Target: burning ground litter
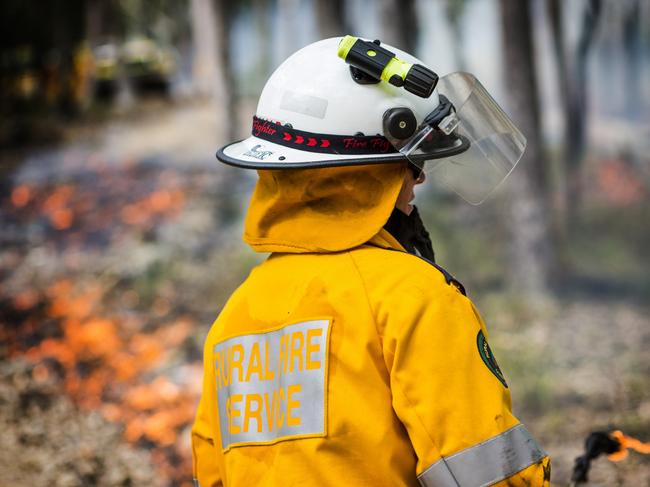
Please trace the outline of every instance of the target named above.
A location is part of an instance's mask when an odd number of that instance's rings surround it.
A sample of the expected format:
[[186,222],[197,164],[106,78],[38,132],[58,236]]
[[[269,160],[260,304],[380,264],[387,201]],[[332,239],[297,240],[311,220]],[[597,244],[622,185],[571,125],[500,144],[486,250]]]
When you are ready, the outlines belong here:
[[28,164],[16,173],[0,198],[0,350],[3,436],[2,445],[13,452],[2,467],[0,484],[23,485],[191,485],[189,431],[200,393],[202,374],[202,341],[228,292],[241,280],[250,263],[237,244],[242,229],[232,225],[247,183],[210,169],[211,159],[182,163],[172,153],[145,156],[108,151],[105,145],[82,144]]

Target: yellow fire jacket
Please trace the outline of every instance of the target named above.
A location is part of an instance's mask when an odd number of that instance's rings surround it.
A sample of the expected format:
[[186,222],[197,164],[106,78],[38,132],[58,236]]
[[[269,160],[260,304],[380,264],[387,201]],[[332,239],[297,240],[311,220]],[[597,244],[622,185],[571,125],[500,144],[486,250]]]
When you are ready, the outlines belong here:
[[[488,333],[478,313],[455,280],[432,264],[406,252],[390,234],[381,228],[393,207],[404,174],[401,165],[378,168],[353,168],[294,171],[291,176],[262,171],[247,217],[245,239],[258,250],[273,252],[233,294],[212,327],[205,343],[203,392],[192,433],[195,483],[202,487],[227,486],[409,486],[441,487],[549,485],[550,466],[548,457],[512,413],[508,386],[487,344]],[[348,231],[337,237],[337,218]],[[354,198],[350,206],[340,206],[341,197]],[[368,185],[383,198],[370,198]],[[379,182],[367,182],[369,170]]]

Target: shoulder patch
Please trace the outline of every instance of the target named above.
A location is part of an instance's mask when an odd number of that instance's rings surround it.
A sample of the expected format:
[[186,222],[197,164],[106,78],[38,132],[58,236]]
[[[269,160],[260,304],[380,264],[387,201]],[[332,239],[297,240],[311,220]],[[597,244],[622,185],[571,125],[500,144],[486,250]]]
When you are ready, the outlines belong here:
[[491,350],[482,330],[480,330],[477,336],[477,344],[480,356],[487,367],[503,385],[504,387],[508,388],[508,386],[501,370]]

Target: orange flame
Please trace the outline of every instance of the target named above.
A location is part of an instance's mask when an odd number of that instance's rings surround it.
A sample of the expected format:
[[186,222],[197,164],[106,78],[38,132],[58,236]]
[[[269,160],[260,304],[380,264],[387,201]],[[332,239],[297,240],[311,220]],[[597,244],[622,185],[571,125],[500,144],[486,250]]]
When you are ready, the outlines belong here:
[[618,441],[621,446],[619,451],[607,456],[609,460],[617,462],[625,459],[628,455],[628,449],[632,449],[643,454],[650,454],[650,443],[645,443],[635,438],[626,435],[619,430],[617,430],[610,433],[610,436]]
[[[99,409],[106,419],[123,424],[125,438],[132,442],[146,441],[157,445],[154,454],[161,472],[181,486],[191,467],[186,431],[192,421],[200,392],[201,363],[184,364],[187,374],[174,373],[175,380],[166,377],[168,361],[178,362],[177,351],[191,335],[196,325],[191,319],[171,317],[174,296],[156,296],[146,313],[154,320],[146,320],[137,313],[127,314],[107,309],[111,288],[97,281],[90,285],[67,278],[54,281],[44,289],[29,286],[10,295],[11,306],[24,314],[37,309],[51,325],[46,333],[38,333],[40,318],[28,317],[18,329],[0,328],[0,341],[8,343],[9,356],[21,355],[33,362],[32,377],[37,382],[56,382],[82,408]],[[140,230],[180,215],[188,199],[175,173],[162,171],[156,190],[148,191],[118,189],[118,195],[129,193],[125,198],[116,198],[104,208],[94,193],[74,184],[43,188],[22,184],[11,190],[10,204],[25,217],[47,222],[51,230],[59,230],[62,241],[70,246],[84,244],[85,231],[116,225],[115,236],[126,230]],[[144,306],[136,289],[123,290],[119,308],[135,309]],[[75,254],[69,254],[64,261],[69,268],[76,268]],[[157,325],[150,330],[148,321],[152,321]]]
[[178,213],[184,204],[185,198],[181,190],[158,190],[124,207],[121,213],[122,221],[129,225],[147,225],[156,215],[167,215],[172,216]]
[[25,185],[21,185],[16,187],[12,192],[11,197],[12,204],[17,208],[21,208],[28,204],[32,196],[29,188]]
[[[144,439],[164,449],[172,448],[181,457],[181,461],[170,462],[163,450],[154,450],[154,456],[161,472],[179,485],[190,469],[189,450],[182,439],[185,431],[193,419],[200,390],[194,383],[177,384],[166,377],[160,366],[190,335],[195,325],[191,320],[184,318],[163,324],[153,331],[145,333],[142,321],[127,322],[124,318],[102,312],[102,298],[106,291],[97,285],[76,286],[70,279],[62,279],[49,286],[45,293],[49,303],[45,314],[60,321],[61,335],[45,338],[29,349],[16,352],[33,361],[33,379],[40,382],[55,379],[56,374],[48,366],[47,359],[54,359],[64,369],[62,388],[82,408],[100,410],[106,419],[121,423],[124,427],[124,438],[132,444]],[[24,291],[12,299],[18,309],[28,308],[41,299],[41,294]],[[184,376],[201,377],[202,366],[194,363]]]
[[[53,191],[45,200],[42,206],[42,210],[48,217],[52,225],[58,230],[64,230],[70,227],[74,219],[74,215],[70,207],[70,201],[75,192],[75,188],[71,186],[61,186]],[[30,199],[26,198],[24,204]]]
[[38,210],[38,216],[44,216],[55,230],[62,231],[69,231],[73,226],[102,225],[102,220],[107,220],[106,224],[115,224],[114,212],[120,213],[122,223],[137,228],[147,228],[161,220],[174,218],[180,214],[185,205],[186,197],[183,190],[175,180],[166,181],[165,187],[145,194],[135,193],[137,198],[126,197],[128,204],[117,207],[110,206],[107,210],[110,217],[106,218],[106,213],[98,213],[98,202],[92,195],[75,185],[64,185],[49,189],[31,187],[26,185],[18,185],[11,191],[10,200],[13,207],[17,209],[28,209],[32,208]]

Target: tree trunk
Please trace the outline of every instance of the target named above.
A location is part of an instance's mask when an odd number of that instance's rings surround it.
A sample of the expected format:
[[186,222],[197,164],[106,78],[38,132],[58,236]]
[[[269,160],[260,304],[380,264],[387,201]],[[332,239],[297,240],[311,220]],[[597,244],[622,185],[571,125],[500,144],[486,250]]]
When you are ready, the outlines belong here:
[[327,38],[337,36],[342,36],[348,34],[354,34],[349,30],[349,26],[345,14],[345,0],[316,0],[316,14],[319,31],[321,38]]
[[447,0],[445,12],[451,31],[452,37],[452,44],[451,48],[455,58],[458,71],[465,71],[467,65],[464,53],[463,42],[463,38],[461,22],[467,2],[469,0]]
[[255,77],[265,80],[273,70],[271,43],[267,41],[271,38],[271,30],[270,26],[271,10],[269,0],[253,0],[252,9],[253,7],[253,24],[259,44],[256,54],[257,59],[255,65],[256,66]]
[[509,267],[511,273],[511,282],[515,289],[531,300],[544,299],[548,291],[554,262],[548,222],[548,203],[545,197],[546,180],[541,145],[538,95],[532,41],[532,24],[530,16],[530,3],[526,0],[501,0],[502,31],[506,88],[510,96],[510,112],[514,121],[528,140],[527,148],[518,168],[512,173],[508,184],[513,200],[508,204],[511,247]]
[[218,64],[216,22],[216,17],[212,0],[191,0],[191,19],[194,44],[193,69],[193,79],[195,90],[198,94],[205,96],[213,96],[218,89]]
[[279,55],[278,64],[284,60],[302,46],[298,45],[294,30],[295,31],[296,19],[300,18],[300,10],[301,0],[277,0],[274,2],[276,22],[273,30],[275,34],[276,45],[274,52]]
[[555,180],[556,185],[553,192],[549,190],[547,198],[555,210],[550,217],[557,252],[558,270],[567,268],[568,258],[566,254],[567,246],[568,222],[568,204],[567,197],[568,193],[566,151],[568,143],[568,121],[570,117],[569,102],[570,83],[567,54],[564,35],[564,17],[562,3],[558,0],[548,0],[547,9],[550,26],[554,58],[558,77],[558,101],[562,112],[564,123],[563,133],[561,137],[561,150],[559,151],[558,166],[559,177]]
[[380,0],[379,3],[383,36],[382,40],[411,54],[415,54],[419,33],[419,27],[417,14],[415,0]]
[[222,119],[225,123],[224,132],[229,141],[232,141],[239,137],[238,130],[237,95],[232,67],[230,54],[231,50],[229,30],[231,24],[233,4],[228,0],[216,0],[216,29],[217,49],[220,79],[218,86],[221,91],[216,92],[217,105],[223,104],[223,110]]
[[586,147],[586,124],[588,108],[587,64],[589,52],[592,46],[601,9],[601,0],[590,0],[584,12],[582,27],[575,54],[574,71],[571,75],[567,101],[568,111],[566,133],[567,192],[567,206],[569,222],[576,217],[582,200],[581,169]]
[[628,7],[623,20],[624,25],[623,38],[623,44],[625,56],[625,103],[626,115],[640,121],[643,111],[642,100],[643,102],[643,95],[641,87],[642,73],[641,19],[641,6],[639,0],[633,0]]
[[[548,0],[547,4],[553,48],[554,58],[558,75],[558,81],[559,89],[558,96],[565,122],[564,136],[562,140],[562,145],[566,148],[568,141],[568,136],[567,131],[569,116],[569,103],[570,81],[567,54],[564,41],[564,19],[562,3],[558,0]],[[566,171],[566,164],[562,164],[562,171]]]
[[231,10],[230,2],[226,0],[191,0],[191,19],[194,44],[193,79],[196,92],[200,95],[212,98],[215,104],[218,119],[222,128],[219,138],[223,141],[235,139],[237,128],[235,102],[235,96],[230,62],[229,23]]
[[105,8],[103,8],[106,4],[100,0],[87,0],[86,5],[86,38],[90,46],[94,48],[101,43],[102,36],[104,35],[103,26],[103,20],[105,17]]
[[108,2],[105,0],[85,0],[86,9],[85,22],[86,39],[92,48],[107,42],[112,42],[117,38],[124,36],[126,19],[127,15],[124,10],[118,2]]

